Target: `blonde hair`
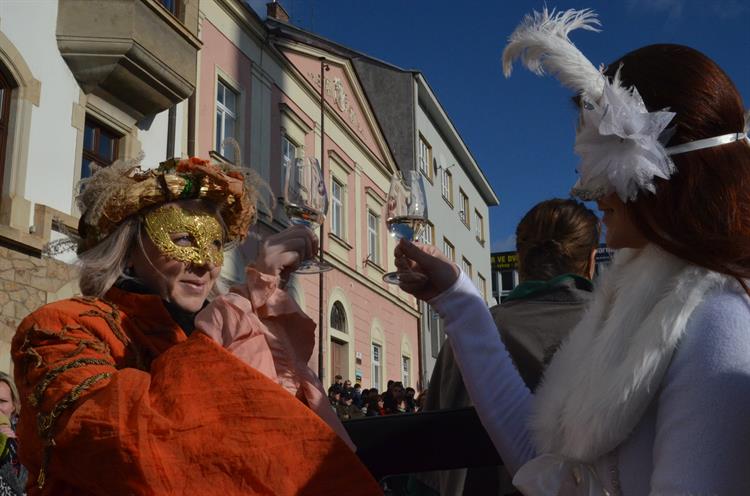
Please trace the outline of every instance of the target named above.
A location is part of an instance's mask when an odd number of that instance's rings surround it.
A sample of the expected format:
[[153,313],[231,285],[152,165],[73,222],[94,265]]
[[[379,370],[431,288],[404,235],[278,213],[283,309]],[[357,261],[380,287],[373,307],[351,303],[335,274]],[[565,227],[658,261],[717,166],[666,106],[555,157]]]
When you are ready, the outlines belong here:
[[142,220],[138,214],[123,221],[110,235],[94,246],[79,255],[78,263],[80,276],[79,283],[81,293],[86,296],[101,297],[121,278],[127,277],[126,272],[129,262],[130,251],[136,246],[137,237],[140,231]]
[[20,403],[20,397],[14,381],[12,377],[8,374],[0,371],[0,381],[5,383],[8,385],[11,392],[11,397],[14,408],[13,413],[17,415],[20,413],[21,404]]

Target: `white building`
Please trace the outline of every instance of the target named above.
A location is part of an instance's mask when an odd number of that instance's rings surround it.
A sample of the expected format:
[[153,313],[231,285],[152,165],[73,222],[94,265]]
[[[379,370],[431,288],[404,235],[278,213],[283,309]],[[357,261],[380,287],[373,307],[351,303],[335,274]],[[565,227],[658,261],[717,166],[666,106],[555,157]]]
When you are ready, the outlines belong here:
[[[499,204],[499,200],[476,161],[430,87],[422,73],[404,70],[358,53],[354,64],[399,168],[403,171],[419,170],[425,178],[429,218],[430,222],[422,237],[423,241],[437,246],[468,273],[488,302],[492,303],[490,258],[489,207]],[[420,345],[420,380],[425,387],[445,337],[439,317],[425,304],[421,304]]]
[[75,275],[68,265],[41,256],[43,246],[60,230],[76,230],[79,216],[74,204],[74,187],[79,179],[89,173],[88,166],[93,161],[106,165],[117,159],[143,154],[146,165],[156,165],[170,156],[188,154],[187,125],[188,99],[195,86],[198,12],[197,5],[149,0],[102,1],[63,0],[46,2],[0,1],[0,177],[1,191],[0,214],[0,370],[9,370],[9,342],[21,318],[40,305],[75,293]]

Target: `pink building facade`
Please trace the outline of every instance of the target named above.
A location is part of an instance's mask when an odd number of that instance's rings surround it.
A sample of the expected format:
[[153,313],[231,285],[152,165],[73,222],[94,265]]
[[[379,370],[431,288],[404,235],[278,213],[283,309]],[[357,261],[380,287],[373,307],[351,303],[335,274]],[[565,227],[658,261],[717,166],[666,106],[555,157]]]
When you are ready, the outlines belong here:
[[[323,379],[327,384],[336,373],[364,386],[383,390],[388,379],[403,381],[406,386],[419,387],[419,313],[414,299],[397,288],[381,282],[383,273],[394,269],[392,255],[395,242],[388,236],[385,224],[385,197],[396,166],[348,59],[322,48],[268,33],[262,21],[239,0],[201,0],[200,36],[203,46],[199,54],[195,136],[197,155],[240,161],[258,172],[270,185],[269,201],[281,196],[284,158],[316,157],[323,163],[331,202],[323,233],[326,260],[335,267],[324,275],[323,308]],[[239,279],[243,265],[252,259],[262,238],[285,227],[285,216],[279,207],[265,208],[251,238],[228,259],[225,276]],[[288,290],[314,320],[319,321],[319,276],[301,275],[292,278]],[[238,142],[241,157],[220,143],[230,136]],[[325,131],[321,140],[321,91],[325,97]],[[309,364],[317,370],[319,360],[317,345]],[[327,69],[321,83],[321,57]]]

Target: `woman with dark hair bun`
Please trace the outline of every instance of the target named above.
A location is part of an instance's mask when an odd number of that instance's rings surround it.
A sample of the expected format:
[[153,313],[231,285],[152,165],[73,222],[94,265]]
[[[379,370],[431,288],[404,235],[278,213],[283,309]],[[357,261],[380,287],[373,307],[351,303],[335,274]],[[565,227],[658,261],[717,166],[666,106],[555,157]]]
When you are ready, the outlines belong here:
[[[595,267],[595,255],[600,235],[599,220],[594,213],[579,202],[571,199],[550,199],[537,204],[526,213],[516,228],[516,240],[520,284],[501,303],[490,309],[502,339],[524,383],[533,392],[539,384],[543,371],[561,342],[579,321],[592,296],[592,279]],[[429,383],[430,387],[425,404],[426,411],[466,407],[472,404],[457,364],[450,339],[441,348]],[[509,485],[507,474],[483,467],[430,473],[422,476],[422,480],[442,494],[483,494],[496,493]]]
[[577,27],[596,32],[599,22],[590,10],[551,13],[546,10],[526,17],[511,37],[503,56],[506,76],[517,58],[536,74],[551,73],[576,93],[581,109],[575,149],[581,160],[573,195],[597,202],[607,229],[607,244],[618,251],[609,270],[599,279],[591,305],[552,359],[538,388],[533,393],[522,383],[475,288],[456,266],[431,248],[403,242],[396,247],[397,266],[405,272],[401,288],[430,303],[442,316],[467,388],[481,419],[518,488],[525,495],[750,494],[750,422],[746,419],[750,406],[750,291],[745,279],[750,278],[750,153],[746,117],[739,93],[724,72],[706,56],[690,48],[674,45],[652,45],[633,51],[601,71],[570,42],[567,35]]
[[570,199],[550,199],[537,204],[523,217],[516,230],[516,240],[520,283],[506,298],[503,303],[492,308],[491,312],[506,347],[527,387],[533,392],[539,384],[543,371],[562,341],[579,321],[585,308],[589,303],[593,287],[591,282],[595,269],[595,257],[600,235],[599,220],[593,212],[577,201]]

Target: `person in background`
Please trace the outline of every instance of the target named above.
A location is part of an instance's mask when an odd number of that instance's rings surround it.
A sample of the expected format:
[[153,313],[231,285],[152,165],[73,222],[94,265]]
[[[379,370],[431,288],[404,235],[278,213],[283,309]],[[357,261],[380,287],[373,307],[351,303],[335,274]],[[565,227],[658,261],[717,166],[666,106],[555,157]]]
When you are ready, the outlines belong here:
[[362,408],[363,404],[363,392],[360,384],[355,382],[352,392],[353,402],[358,408]]
[[493,307],[491,311],[503,341],[527,386],[533,392],[539,384],[546,366],[562,341],[579,321],[592,296],[596,252],[600,237],[600,223],[596,215],[582,204],[572,199],[552,199],[537,204],[523,217],[516,229],[516,240],[518,259],[519,284],[500,305]]
[[378,416],[387,415],[384,407],[384,400],[382,395],[375,394],[371,394],[370,398],[368,403],[366,416],[370,417],[374,416]]
[[12,379],[6,372],[0,372],[0,496],[20,496],[25,494],[25,487],[29,472],[20,464],[18,457],[18,443],[15,431],[20,405],[18,392]]
[[[561,342],[578,322],[591,298],[593,287],[591,281],[595,267],[595,256],[600,234],[599,221],[595,214],[579,202],[569,199],[551,199],[536,204],[524,216],[516,228],[516,237],[520,283],[502,304],[493,307],[491,311],[502,339],[515,365],[528,387],[533,391],[540,381],[544,368]],[[500,491],[504,493],[513,491],[506,469],[476,468],[455,470],[425,474],[421,480],[445,495],[473,495]],[[454,355],[449,338],[440,351],[430,382],[430,393],[427,397],[425,411],[471,406],[471,402]]]
[[334,378],[334,383],[331,385],[340,391],[342,391],[344,386],[343,376],[337,374]]
[[413,413],[417,411],[415,397],[416,393],[415,389],[411,387],[406,387],[404,395],[404,399],[407,412]]
[[364,389],[361,394],[360,401],[361,405],[360,407],[363,414],[367,414],[367,408],[369,400],[369,389]]
[[386,395],[383,397],[385,404],[385,410],[387,414],[403,413],[405,409],[404,402],[404,389],[402,381],[389,381],[390,387],[390,394]]
[[336,408],[338,417],[343,421],[349,420],[355,418],[363,417],[362,411],[357,406],[353,404],[353,399],[351,393],[345,392],[341,394],[339,403]]

